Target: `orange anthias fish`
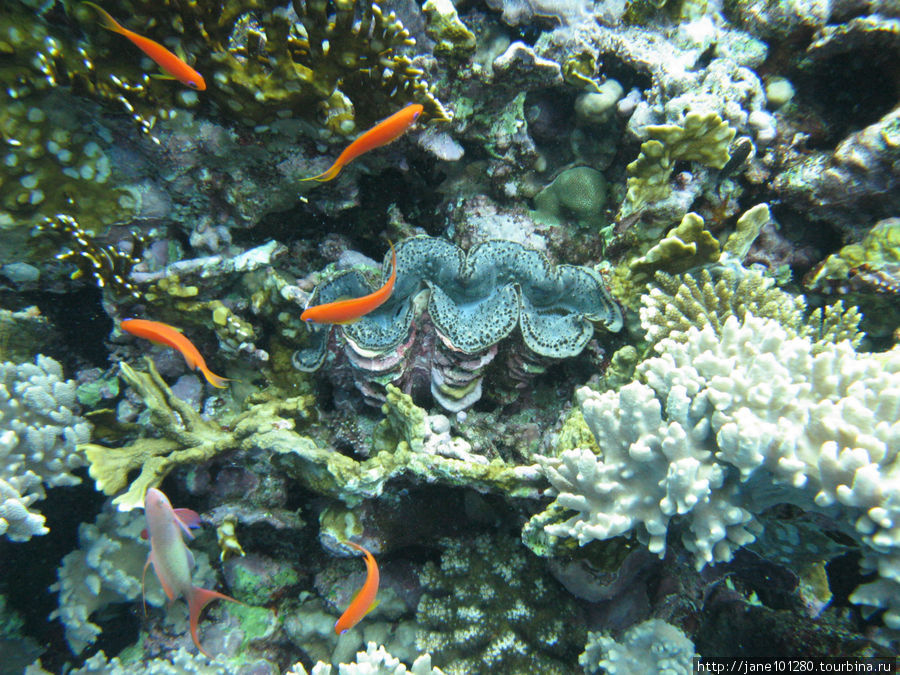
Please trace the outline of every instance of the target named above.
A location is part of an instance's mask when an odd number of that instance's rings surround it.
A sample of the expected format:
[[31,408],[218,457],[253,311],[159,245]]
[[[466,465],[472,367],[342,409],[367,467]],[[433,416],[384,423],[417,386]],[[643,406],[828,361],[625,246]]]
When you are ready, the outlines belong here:
[[396,250],[391,242],[392,262],[392,272],[386,283],[380,288],[372,293],[359,298],[351,298],[309,307],[301,314],[301,320],[330,324],[346,324],[354,322],[386,302],[391,295],[396,281],[397,265]]
[[339,635],[352,628],[373,608],[378,589],[380,576],[377,564],[371,553],[363,547],[353,542],[346,541],[346,544],[358,550],[364,554],[367,571],[367,576],[365,582],[348,607],[334,625],[335,633]]
[[200,644],[197,632],[199,616],[206,604],[215,599],[221,599],[243,604],[231,597],[218,592],[197,587],[192,585],[191,573],[194,565],[193,557],[182,537],[193,538],[188,527],[200,519],[197,514],[186,509],[175,510],[164,493],[156,488],[149,488],[145,497],[144,507],[151,548],[142,577],[142,590],[147,568],[151,564],[170,603],[179,597],[184,597],[189,607],[189,622],[192,639],[199,651],[210,657]]
[[395,140],[407,131],[415,122],[423,111],[423,106],[419,104],[409,104],[403,109],[383,120],[354,140],[339,156],[328,170],[316,176],[306,178],[301,181],[314,181],[323,182],[330,181],[338,175],[342,168],[361,155],[371,150],[388,144]]
[[138,319],[125,319],[120,324],[121,329],[136,336],[147,339],[155,343],[176,349],[181,353],[190,369],[199,369],[210,384],[218,388],[225,388],[228,379],[212,373],[207,366],[204,359],[192,342],[183,335],[177,328],[161,322]]
[[207,88],[203,77],[180,58],[160,44],[123,27],[108,13],[104,9],[92,2],[85,1],[81,4],[88,5],[96,11],[100,16],[104,27],[127,38],[155,62],[169,75],[183,84],[196,90],[202,91]]

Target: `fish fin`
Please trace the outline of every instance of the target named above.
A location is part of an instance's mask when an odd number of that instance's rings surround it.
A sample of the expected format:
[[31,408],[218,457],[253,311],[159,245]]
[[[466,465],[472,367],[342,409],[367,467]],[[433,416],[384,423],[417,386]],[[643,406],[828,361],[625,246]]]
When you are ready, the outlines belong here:
[[366,616],[374,610],[380,603],[380,599],[376,598],[372,603],[369,608],[365,613],[363,616]]
[[329,169],[322,173],[311,177],[300,179],[300,182],[312,181],[321,182],[328,182],[337,176],[344,166],[335,162]]
[[170,81],[179,79],[169,74],[163,73],[152,73],[147,76],[154,79],[163,80],[168,80]]
[[100,18],[100,22],[103,27],[111,31],[118,33],[122,33],[126,30],[105,10],[95,3],[84,0],[82,4],[87,5],[96,11]]
[[244,605],[244,603],[224,594],[215,591],[192,586],[189,595],[187,599],[189,608],[189,622],[192,639],[198,650],[209,658],[212,658],[202,647],[199,641],[197,630],[200,614],[205,606],[210,602],[217,599],[227,600],[239,604]]
[[182,508],[176,508],[174,511],[176,519],[182,530],[189,539],[194,539],[191,529],[198,529],[201,525],[201,518],[198,513],[190,509]]
[[145,585],[145,580],[147,568],[150,566],[152,559],[152,551],[148,556],[143,569],[141,584],[142,588],[142,602],[143,606],[144,616],[146,616],[147,612],[146,608]]
[[213,386],[217,388],[227,388],[228,386],[226,382],[234,381],[229,378],[224,378],[213,373],[207,368],[202,368],[201,371],[208,382]]

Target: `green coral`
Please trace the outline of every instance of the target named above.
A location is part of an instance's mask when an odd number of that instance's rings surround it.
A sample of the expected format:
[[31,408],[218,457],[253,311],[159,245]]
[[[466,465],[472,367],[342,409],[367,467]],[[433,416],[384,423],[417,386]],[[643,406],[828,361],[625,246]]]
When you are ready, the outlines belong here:
[[748,314],[758,317],[774,319],[794,337],[805,337],[813,340],[813,353],[819,353],[823,344],[849,340],[856,347],[864,336],[857,329],[861,316],[855,307],[845,310],[840,303],[807,314],[806,302],[803,296],[791,294],[776,287],[773,280],[758,271],[739,268],[713,269],[703,269],[696,273],[673,276],[658,271],[655,278],[656,285],[643,297],[640,312],[642,324],[647,327],[647,340],[653,345],[668,337],[680,343],[687,341],[687,331],[693,327],[701,329],[709,325],[719,334],[729,317],[734,316],[741,320]]
[[714,262],[720,257],[720,244],[705,227],[704,219],[696,213],[690,212],[685,215],[679,225],[669,231],[666,236],[642,256],[630,263],[630,270],[636,280],[642,280],[655,271],[666,271],[670,273],[677,273],[701,265]]
[[722,250],[738,260],[743,260],[763,227],[772,220],[770,211],[767,204],[761,203],[749,209],[740,216],[735,225],[735,230],[726,240]]
[[537,213],[542,219],[554,223],[564,222],[570,218],[582,226],[596,229],[607,224],[604,211],[607,195],[607,186],[604,176],[599,172],[589,167],[580,166],[565,170],[535,196],[535,205]]
[[254,438],[256,446],[275,452],[273,460],[285,473],[315,492],[335,497],[352,507],[367,499],[381,496],[388,481],[405,477],[421,482],[466,487],[482,491],[500,493],[513,497],[535,497],[539,492],[539,484],[534,473],[529,469],[506,463],[498,459],[488,462],[444,456],[430,452],[425,448],[424,425],[417,422],[424,417],[424,411],[413,405],[410,397],[391,387],[390,398],[385,404],[386,416],[373,436],[373,454],[362,462],[328,448],[321,448],[312,440],[284,430],[271,431]]
[[[199,100],[212,100],[224,114],[247,124],[258,125],[289,117],[308,117],[317,110],[326,121],[338,117],[331,130],[346,134],[353,132],[356,106],[363,121],[378,119],[387,110],[414,101],[424,104],[426,118],[449,119],[447,114],[404,50],[416,43],[393,13],[385,15],[377,4],[352,0],[295,0],[290,4],[299,22],[294,22],[283,0],[198,0],[190,3],[150,0],[124,0],[118,18],[140,34],[175,47],[205,78],[208,89],[200,94],[147,78],[137,54],[124,51],[116,61],[116,77],[130,93],[130,98],[147,102],[151,110],[195,106]],[[104,54],[121,49],[121,38],[91,26],[96,17],[87,9],[81,13],[96,50]]]
[[477,46],[476,37],[465,25],[460,19],[456,10],[451,0],[427,0],[422,8],[426,18],[426,32],[431,39],[436,42],[432,52],[438,57],[443,57],[454,60],[464,60],[474,54]]
[[576,605],[555,582],[547,577],[542,563],[515,539],[504,535],[479,535],[473,540],[443,540],[445,549],[439,566],[429,562],[419,576],[425,591],[418,605],[417,620],[420,626],[416,639],[418,650],[432,654],[435,663],[449,674],[490,673],[498,675],[518,675],[522,673],[568,674],[586,636],[581,622],[575,619]]
[[[152,427],[161,437],[142,436],[120,447],[113,448],[91,443],[78,445],[90,462],[89,474],[95,481],[98,490],[108,495],[117,494],[127,486],[127,491],[112,500],[121,510],[128,510],[141,506],[147,489],[159,486],[166,475],[176,467],[206,461],[225,452],[256,447],[256,436],[274,427],[287,428],[312,418],[312,396],[269,399],[264,392],[249,400],[252,406],[233,421],[233,431],[228,431],[217,422],[204,419],[194,408],[175,396],[159,375],[150,359],[146,357],[147,372],[139,372],[123,362],[120,368],[121,376],[132,388],[148,409]],[[132,471],[140,471],[136,478],[129,480]]]
[[736,133],[716,112],[701,113],[689,112],[684,118],[682,125],[650,125],[644,128],[649,138],[642,143],[639,157],[627,166],[627,191],[622,210],[624,216],[637,211],[645,204],[665,199],[671,192],[669,181],[675,161],[695,161],[720,170],[730,160],[729,147]]

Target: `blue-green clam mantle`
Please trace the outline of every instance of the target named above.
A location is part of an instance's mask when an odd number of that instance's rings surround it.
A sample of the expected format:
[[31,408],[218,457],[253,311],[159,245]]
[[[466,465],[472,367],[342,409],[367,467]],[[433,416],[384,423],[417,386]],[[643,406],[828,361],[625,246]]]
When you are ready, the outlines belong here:
[[[325,363],[332,331],[354,369],[354,376],[382,385],[403,378],[412,360],[407,353],[431,325],[439,340],[419,340],[452,361],[451,368],[433,365],[442,359],[432,359],[432,392],[441,405],[451,411],[470,406],[480,395],[481,370],[495,356],[497,344],[519,329],[519,359],[534,368],[542,361],[578,356],[594,334],[594,322],[601,322],[611,332],[620,330],[623,316],[599,275],[587,267],[551,264],[544,254],[511,241],[489,240],[466,252],[449,241],[422,235],[405,240],[397,248],[397,279],[392,296],[384,304],[355,323],[337,327],[323,326],[315,332],[311,346],[295,353],[293,363],[299,370],[316,371]],[[328,303],[344,297],[363,296],[373,290],[359,270],[348,270],[316,287],[310,304]],[[390,259],[385,257],[381,283],[390,276]]]

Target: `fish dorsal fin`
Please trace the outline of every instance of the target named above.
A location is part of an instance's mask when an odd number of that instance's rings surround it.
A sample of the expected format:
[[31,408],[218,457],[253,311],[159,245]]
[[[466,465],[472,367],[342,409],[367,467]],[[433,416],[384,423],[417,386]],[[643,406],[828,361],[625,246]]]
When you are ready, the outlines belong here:
[[190,509],[182,508],[173,509],[178,524],[189,540],[195,538],[190,529],[199,528],[201,524],[201,519],[198,513]]

